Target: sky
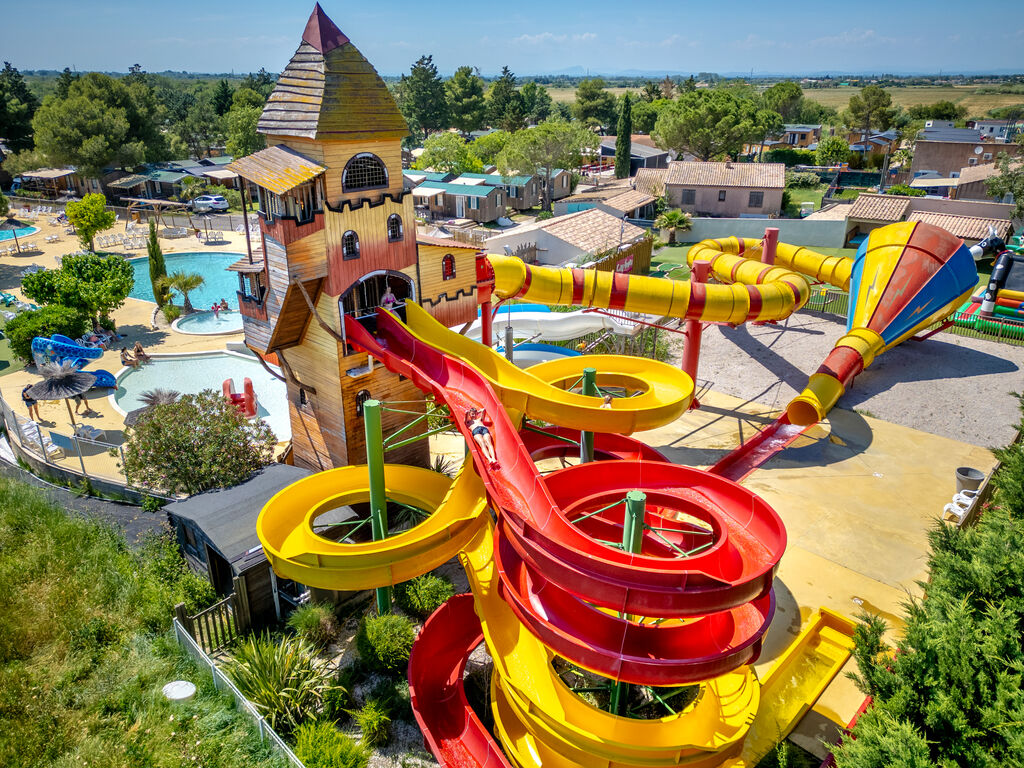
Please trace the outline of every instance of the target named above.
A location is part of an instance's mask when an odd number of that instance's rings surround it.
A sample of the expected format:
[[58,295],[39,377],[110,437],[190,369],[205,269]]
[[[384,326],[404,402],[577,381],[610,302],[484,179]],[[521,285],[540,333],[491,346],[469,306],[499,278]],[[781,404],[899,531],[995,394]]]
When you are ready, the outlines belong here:
[[[506,65],[519,74],[541,74],[578,68],[590,73],[645,72],[736,72],[761,74],[1024,71],[1024,0],[991,0],[983,5],[951,0],[899,0],[789,4],[742,1],[649,0],[645,3],[604,0],[517,0],[513,2],[432,2],[400,0],[355,3],[350,0],[322,0],[323,9],[383,75],[404,73],[421,54],[431,54],[443,74],[467,63],[490,75]],[[175,0],[171,1],[9,0],[0,18],[0,57],[21,69],[58,69],[124,71],[137,62],[147,71],[240,72],[281,70],[295,51],[313,4],[306,0]]]

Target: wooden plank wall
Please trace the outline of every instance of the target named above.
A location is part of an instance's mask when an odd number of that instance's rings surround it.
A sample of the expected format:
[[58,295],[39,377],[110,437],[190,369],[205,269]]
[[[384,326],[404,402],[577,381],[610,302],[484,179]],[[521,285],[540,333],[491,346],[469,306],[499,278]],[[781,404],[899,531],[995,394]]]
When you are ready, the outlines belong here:
[[[467,322],[477,315],[475,262],[477,249],[472,247],[447,247],[419,244],[420,282],[419,303],[441,322],[448,326]],[[443,280],[443,257],[448,254],[455,257],[455,279]]]
[[300,224],[293,218],[281,218],[275,217],[272,222],[263,221],[264,232],[286,246],[322,230],[324,226],[324,218],[322,213],[315,213],[313,220]]
[[[351,210],[346,209],[342,212],[330,211],[326,213],[326,241],[329,275],[325,290],[329,295],[337,297],[350,287],[358,278],[376,270],[400,270],[415,264],[417,256],[415,236],[415,216],[411,196],[406,195],[400,203],[386,198],[379,204],[372,206],[367,204]],[[343,234],[349,230],[355,231],[360,242],[359,258],[344,260],[342,250]],[[394,213],[402,217],[404,236],[401,241],[389,242],[387,238],[387,218]]]

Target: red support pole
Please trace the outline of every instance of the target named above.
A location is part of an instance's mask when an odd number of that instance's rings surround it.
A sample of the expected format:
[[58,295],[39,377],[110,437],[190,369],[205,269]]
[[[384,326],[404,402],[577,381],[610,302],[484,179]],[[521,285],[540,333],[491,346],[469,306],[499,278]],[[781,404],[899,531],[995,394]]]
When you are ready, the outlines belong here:
[[[684,323],[684,328],[683,332],[685,340],[682,362],[682,369],[696,384],[703,327],[703,322],[699,319],[687,318]],[[699,260],[693,263],[690,277],[691,283],[705,283],[710,273],[711,264],[707,261]],[[701,403],[694,397],[691,404],[691,408],[699,408]]]
[[768,265],[774,265],[775,261],[779,232],[778,228],[769,227],[765,229],[761,262]]
[[492,347],[492,325],[493,321],[492,304],[489,298],[485,301],[481,302],[480,306],[481,312],[481,343],[488,347]]
[[476,255],[477,298],[481,312],[481,343],[488,347],[492,346],[493,341],[492,334],[493,313],[492,304],[492,294],[495,282],[493,269],[490,264],[485,253],[481,251]]

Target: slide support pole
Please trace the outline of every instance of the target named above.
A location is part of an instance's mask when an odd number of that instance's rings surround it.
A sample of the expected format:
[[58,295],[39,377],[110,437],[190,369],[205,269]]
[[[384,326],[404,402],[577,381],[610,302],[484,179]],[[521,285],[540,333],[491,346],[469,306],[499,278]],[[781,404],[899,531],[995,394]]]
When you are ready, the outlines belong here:
[[[590,431],[581,431],[580,448],[580,461],[583,463],[594,461],[594,433]],[[582,394],[591,397],[595,397],[599,396],[599,392],[596,382],[596,369],[592,367],[588,367],[583,370]]]
[[779,228],[769,227],[765,229],[761,262],[767,265],[775,265],[776,252],[779,234]]
[[[384,469],[384,454],[381,415],[381,403],[377,400],[371,399],[364,402],[362,408],[366,440],[366,452],[369,481],[371,526],[373,541],[379,541],[387,538],[387,502],[385,492]],[[376,589],[376,602],[378,614],[383,615],[391,611],[391,587],[381,587]]]
[[[625,510],[623,524],[623,550],[635,554],[641,553],[644,527],[646,500],[646,494],[640,491],[634,490],[627,493],[625,503]],[[620,714],[622,706],[628,697],[629,683],[616,682],[611,692],[610,701],[610,710],[612,714]]]
[[[684,323],[683,333],[685,340],[682,362],[682,370],[689,375],[696,385],[703,328],[703,323],[697,318],[687,318]],[[692,283],[706,283],[710,272],[711,262],[697,259],[692,265],[690,279]],[[699,408],[700,404],[695,396],[690,408]]]

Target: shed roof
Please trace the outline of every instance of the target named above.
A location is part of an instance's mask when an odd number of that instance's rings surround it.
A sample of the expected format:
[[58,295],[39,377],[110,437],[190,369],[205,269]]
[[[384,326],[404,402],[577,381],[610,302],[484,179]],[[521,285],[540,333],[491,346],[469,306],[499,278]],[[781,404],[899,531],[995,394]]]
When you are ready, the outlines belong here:
[[634,190],[629,190],[604,201],[605,205],[623,213],[627,213],[655,201],[655,197],[642,191]]
[[902,221],[909,210],[911,198],[907,196],[891,195],[868,193],[861,193],[852,205],[848,217],[854,219],[893,222]]
[[202,175],[219,180],[227,180],[237,178],[238,174],[229,169],[223,168],[210,168],[210,169],[202,171]]
[[462,173],[461,178],[478,179],[486,183],[497,186],[523,186],[535,177],[529,175],[525,175],[503,176],[499,174],[467,173]]
[[66,177],[74,174],[76,170],[69,168],[62,169],[46,168],[23,172],[19,175],[25,178],[50,179],[54,179]]
[[672,161],[669,166],[665,181],[667,185],[729,187],[776,188],[783,189],[785,182],[785,166],[781,163],[748,163],[685,161]]
[[230,488],[210,491],[167,505],[164,509],[169,515],[192,521],[238,572],[263,556],[256,530],[256,522],[261,509],[272,496],[287,486],[311,474],[309,470],[285,464],[271,464],[241,484]]
[[[960,171],[959,184],[962,185],[988,179],[999,173],[999,169],[995,163],[987,163],[985,164],[965,167]],[[1013,166],[1015,167],[1021,163],[1014,163]]]
[[638,191],[652,195],[656,197],[665,194],[665,182],[668,169],[642,168],[638,170],[633,182],[634,188]]
[[420,170],[411,169],[403,171],[403,175],[411,180],[426,180],[446,182],[452,177],[451,173]]
[[324,173],[327,169],[284,145],[275,145],[234,161],[226,168],[276,194],[281,194]]
[[[636,136],[632,136],[630,152],[632,156],[643,158],[656,157],[668,154],[668,151],[638,140]],[[616,136],[606,136],[601,140],[601,145],[606,148],[610,148],[614,150],[616,143]]]
[[915,211],[909,214],[907,220],[934,225],[942,228],[959,238],[967,240],[981,240],[988,237],[989,227],[993,227],[999,237],[1005,239],[1008,235],[1010,228],[1010,222],[1004,219],[966,216],[937,212]]
[[911,180],[909,186],[916,189],[939,188],[957,187],[959,182],[959,178],[931,177],[922,177]]
[[414,192],[414,194],[418,194],[421,189],[434,189],[458,195],[474,197],[486,197],[492,193],[498,191],[497,187],[486,185],[475,185],[450,183],[426,180],[420,184]]
[[385,83],[364,56],[332,22],[317,4],[307,23],[300,45],[280,76],[259,120],[257,130],[262,133],[294,136],[313,139],[354,141],[367,140],[400,139],[408,135],[408,127]]
[[116,189],[130,189],[145,183],[150,177],[138,174],[129,174],[106,184],[108,187]]
[[595,208],[554,218],[538,223],[534,226],[586,253],[597,254],[619,246],[637,241],[644,236],[645,230],[599,209]]

